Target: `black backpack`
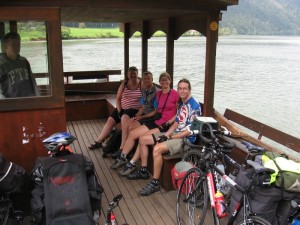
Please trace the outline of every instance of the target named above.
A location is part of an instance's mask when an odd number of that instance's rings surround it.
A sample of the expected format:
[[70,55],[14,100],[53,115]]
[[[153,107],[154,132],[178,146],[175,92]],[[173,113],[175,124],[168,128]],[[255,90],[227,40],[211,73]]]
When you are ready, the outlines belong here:
[[[40,157],[36,160],[33,171],[34,185],[32,192],[32,197],[31,204],[33,218],[39,225],[41,221],[40,217],[46,217],[46,225],[83,225],[94,225],[96,221],[93,221],[93,212],[98,209],[101,210],[101,195],[103,191],[94,174],[92,162],[85,156],[78,154],[66,154],[66,155],[51,157]],[[39,179],[38,172],[42,171],[42,179]]]
[[105,158],[119,150],[120,144],[121,146],[122,136],[122,131],[119,129],[115,129],[111,132],[110,136],[106,142],[106,144],[102,149],[103,152],[102,157]]

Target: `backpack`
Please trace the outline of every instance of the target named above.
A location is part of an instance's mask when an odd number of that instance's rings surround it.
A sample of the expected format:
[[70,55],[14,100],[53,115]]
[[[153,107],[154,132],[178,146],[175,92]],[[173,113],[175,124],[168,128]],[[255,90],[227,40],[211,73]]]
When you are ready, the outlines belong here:
[[0,194],[5,193],[17,193],[22,191],[25,185],[26,175],[25,169],[19,165],[9,161],[5,159],[3,155],[1,153],[0,156]]
[[271,174],[271,180],[270,182],[275,184],[275,185],[283,190],[291,192],[300,192],[300,163],[298,163],[292,160],[289,160],[287,156],[272,152],[266,152],[265,154],[261,156],[261,162],[263,166],[269,168],[273,169],[276,173]]
[[109,138],[107,139],[106,144],[102,149],[103,152],[102,157],[105,158],[109,155],[115,153],[117,151],[118,151],[122,141],[122,131],[119,129],[114,129],[111,133]]
[[[44,214],[46,218],[46,225],[79,225],[83,224],[88,225],[94,225],[93,213],[97,209],[101,209],[101,195],[103,191],[102,187],[99,185],[93,171],[93,166],[90,160],[82,155],[78,154],[69,154],[53,157],[40,157],[36,160],[33,174],[43,174],[40,180],[39,176],[35,176],[35,183],[34,188],[32,191],[32,213],[37,222],[41,221],[40,215]],[[42,212],[38,212],[39,210],[43,210],[43,207],[46,210]],[[44,202],[40,202],[42,198]]]

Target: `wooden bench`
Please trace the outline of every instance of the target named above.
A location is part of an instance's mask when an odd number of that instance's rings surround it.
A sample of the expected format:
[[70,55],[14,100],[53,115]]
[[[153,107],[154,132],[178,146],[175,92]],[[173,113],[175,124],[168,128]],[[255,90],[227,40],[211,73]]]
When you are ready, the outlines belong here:
[[[215,113],[215,117],[219,118],[220,125],[226,126],[229,130],[233,131],[237,128],[232,124],[230,124],[231,121],[253,131],[257,133],[259,137],[255,138],[239,130],[232,133],[237,133],[237,136],[241,136],[245,140],[252,142],[252,143],[263,147],[267,149],[275,152],[287,154],[290,158],[300,162],[300,158],[298,153],[300,153],[300,139],[288,134],[271,127],[267,125],[245,116],[238,113],[229,109],[225,109],[224,116],[226,121],[217,114],[219,113]],[[286,147],[291,151],[287,151],[282,148],[279,149],[277,146],[268,144],[261,141],[262,137],[265,137],[273,141]],[[292,154],[291,155],[292,150],[296,152],[296,154]]]
[[67,83],[69,83],[69,79],[71,76],[73,80],[77,80],[96,79],[106,79],[107,82],[109,82],[109,76],[114,75],[121,75],[121,70],[102,70],[98,71],[90,71],[64,72],[64,77],[68,78],[67,79]]

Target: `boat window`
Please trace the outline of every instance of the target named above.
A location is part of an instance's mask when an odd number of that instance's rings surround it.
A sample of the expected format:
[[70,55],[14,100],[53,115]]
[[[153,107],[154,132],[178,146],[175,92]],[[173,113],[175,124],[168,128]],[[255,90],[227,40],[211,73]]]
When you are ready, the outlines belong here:
[[12,23],[8,21],[1,22],[1,43],[0,66],[0,99],[16,98],[25,97],[46,96],[51,95],[50,80],[49,74],[47,42],[47,27],[45,21],[34,21],[14,21],[13,25],[13,29],[11,29]]

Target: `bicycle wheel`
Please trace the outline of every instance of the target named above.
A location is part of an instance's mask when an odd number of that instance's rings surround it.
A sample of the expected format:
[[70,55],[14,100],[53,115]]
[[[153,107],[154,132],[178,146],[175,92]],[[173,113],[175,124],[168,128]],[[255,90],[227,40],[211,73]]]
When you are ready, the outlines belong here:
[[271,225],[271,223],[270,223],[264,219],[260,217],[256,216],[251,216],[246,222],[242,221],[237,224],[240,225]]
[[194,165],[199,168],[201,168],[201,163],[203,159],[203,154],[199,151],[201,150],[191,150],[189,151],[184,155],[183,159],[188,162],[190,162]]
[[202,225],[204,222],[207,209],[208,205],[208,189],[205,175],[197,168],[191,168],[185,175],[183,179],[177,194],[176,214],[177,220],[177,224],[180,225],[186,224],[193,225]]

